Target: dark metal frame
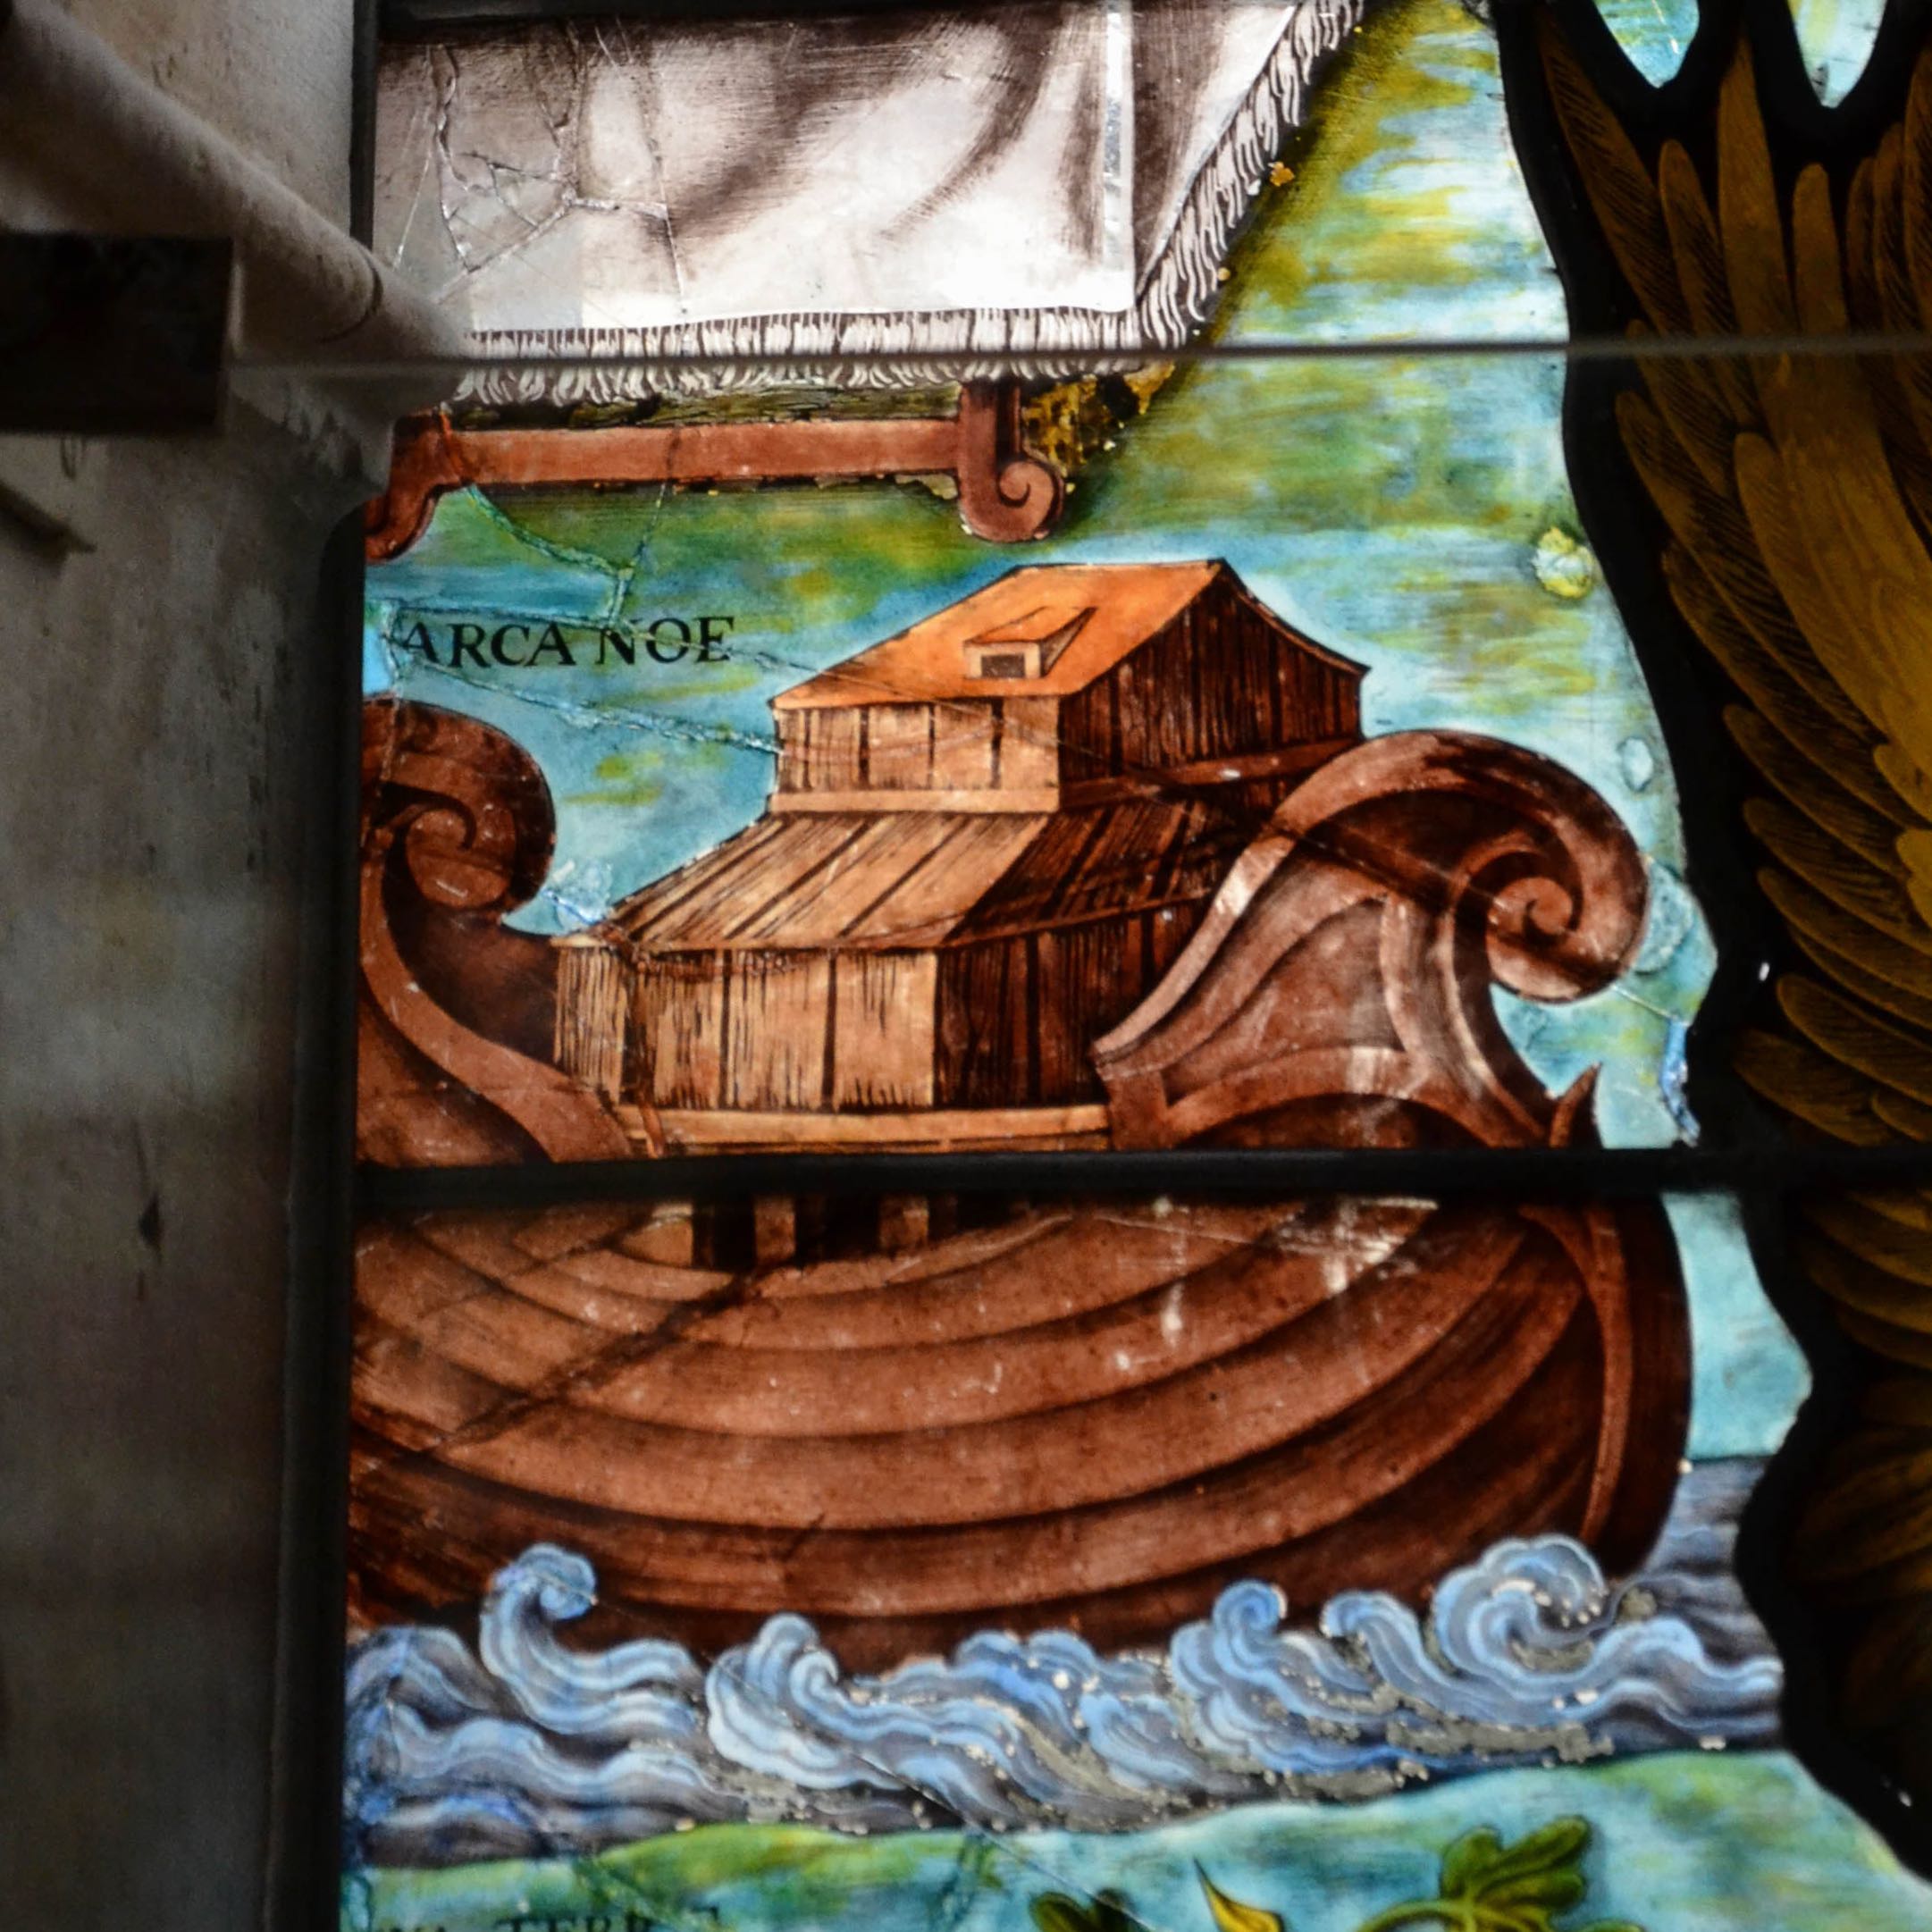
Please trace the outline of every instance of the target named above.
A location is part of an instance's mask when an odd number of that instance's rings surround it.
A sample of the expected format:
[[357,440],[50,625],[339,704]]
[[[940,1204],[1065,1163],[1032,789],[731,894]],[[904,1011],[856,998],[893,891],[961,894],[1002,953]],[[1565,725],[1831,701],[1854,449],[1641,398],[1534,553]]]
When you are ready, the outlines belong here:
[[[278,1571],[275,1696],[264,1923],[280,1932],[337,1932],[340,1923],[351,1324],[354,1239],[358,1213],[354,1162],[362,607],[364,597],[363,515],[358,509],[339,522],[320,560],[325,646],[311,687],[318,708],[313,795],[319,801],[303,856],[305,877],[314,881],[300,949],[283,1397],[281,1531]],[[372,238],[378,0],[355,0],[349,162],[350,233],[365,246]]]
[[1916,1145],[1876,1148],[1799,1145],[1769,1137],[1757,1145],[1736,1147],[1369,1149],[1185,1147],[1153,1150],[829,1155],[795,1154],[673,1155],[650,1159],[479,1168],[361,1168],[354,1189],[358,1214],[547,1206],[591,1201],[733,1200],[777,1192],[807,1194],[1149,1195],[1261,1198],[1315,1194],[1404,1195],[1550,1200],[1585,1195],[1614,1198],[1682,1193],[1757,1191],[1782,1197],[1805,1189],[1932,1185],[1932,1147]]

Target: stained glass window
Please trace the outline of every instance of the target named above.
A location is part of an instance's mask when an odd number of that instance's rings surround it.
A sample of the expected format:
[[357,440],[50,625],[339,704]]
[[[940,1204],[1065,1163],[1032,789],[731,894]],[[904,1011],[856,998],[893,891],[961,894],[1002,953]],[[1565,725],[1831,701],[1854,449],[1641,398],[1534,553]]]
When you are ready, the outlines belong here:
[[[398,14],[382,54],[378,249],[469,315],[476,362],[443,409],[406,422],[368,530],[344,1918],[351,1927],[801,1927],[853,1914],[985,1928],[1538,1928],[1922,1923],[1897,1733],[1926,1707],[1918,1476],[1925,1418],[1926,840],[1921,592],[1932,581],[1922,147],[1932,55],[1871,7],[1483,7],[1451,0],[1070,0],[793,11]],[[1814,1374],[1866,1404],[1850,1425],[1805,1405]]]

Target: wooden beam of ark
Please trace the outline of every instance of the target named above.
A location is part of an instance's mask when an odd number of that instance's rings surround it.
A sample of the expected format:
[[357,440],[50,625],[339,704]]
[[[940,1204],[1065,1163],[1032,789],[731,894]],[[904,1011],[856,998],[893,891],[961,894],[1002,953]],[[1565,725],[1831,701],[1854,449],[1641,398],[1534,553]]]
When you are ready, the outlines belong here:
[[397,557],[421,535],[441,496],[457,489],[736,483],[942,475],[956,478],[961,519],[970,532],[989,542],[1016,542],[1045,535],[1057,519],[1065,496],[1063,475],[1021,444],[1017,382],[963,384],[956,414],[939,416],[620,425],[599,428],[461,429],[443,412],[408,418],[398,428],[388,492],[368,507],[366,553],[373,562]]

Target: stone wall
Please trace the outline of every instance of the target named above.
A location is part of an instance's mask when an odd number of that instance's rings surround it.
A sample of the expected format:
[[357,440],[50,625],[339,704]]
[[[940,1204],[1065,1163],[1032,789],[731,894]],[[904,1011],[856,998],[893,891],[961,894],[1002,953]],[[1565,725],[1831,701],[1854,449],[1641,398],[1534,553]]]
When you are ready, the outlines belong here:
[[[0,1863],[12,1920],[69,1931],[216,1932],[330,1908],[299,1863],[270,1908],[275,1763],[326,1765],[294,1706],[277,1741],[285,1392],[293,1229],[300,1348],[288,1387],[327,1388],[317,1315],[329,1266],[326,953],[340,679],[354,600],[340,551],[324,570],[330,530],[373,484],[370,437],[343,431],[353,409],[282,386],[233,406],[223,433],[201,439],[0,443],[0,621],[7,672],[0,732]],[[71,11],[143,73],[224,131],[334,221],[349,214],[352,0],[75,0]],[[58,170],[0,171],[0,223],[38,226],[63,217]],[[303,1497],[302,1543],[324,1557],[332,1528],[325,1494]],[[332,1829],[325,1774],[312,1793],[321,1842]]]

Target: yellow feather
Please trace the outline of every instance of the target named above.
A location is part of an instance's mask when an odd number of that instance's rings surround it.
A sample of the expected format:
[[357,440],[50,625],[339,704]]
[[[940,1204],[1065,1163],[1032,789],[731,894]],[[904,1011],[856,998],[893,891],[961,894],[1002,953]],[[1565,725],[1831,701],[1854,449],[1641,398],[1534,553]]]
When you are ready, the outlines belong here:
[[1807,1569],[1815,1575],[1844,1576],[1916,1554],[1932,1544],[1932,1450],[1920,1449],[1881,1457],[1854,1469],[1815,1496],[1806,1512],[1797,1540]]
[[[1736,319],[1725,274],[1724,256],[1716,221],[1693,164],[1681,143],[1667,139],[1659,155],[1658,189],[1676,271],[1694,330],[1701,333],[1721,336],[1736,333]],[[1714,356],[1693,365],[1710,374],[1734,423],[1741,426],[1756,424],[1759,415],[1756,397],[1747,370],[1737,357]]]
[[1733,1058],[1736,1071],[1755,1092],[1833,1138],[1853,1145],[1883,1145],[1892,1138],[1886,1123],[1877,1117],[1872,1100],[1872,1082],[1802,1043],[1752,1029],[1740,1037]]
[[[1848,688],[1837,664],[1858,649],[1845,635],[1855,626],[1831,598],[1810,543],[1799,499],[1789,472],[1789,449],[1755,433],[1739,437],[1735,448],[1735,487],[1748,525],[1750,551],[1772,583],[1802,643],[1802,648],[1786,647],[1784,659],[1816,703],[1846,730],[1885,732],[1883,707],[1860,703],[1858,692]],[[1735,558],[1725,559],[1724,567],[1735,573],[1743,567]]]
[[[1932,960],[1932,936],[1919,920],[1908,896],[1895,884],[1826,853],[1823,838],[1799,836],[1794,827],[1790,836],[1779,835],[1777,855],[1793,877],[1848,918],[1827,929],[1827,942],[1869,964],[1877,964],[1883,941]],[[1752,801],[1746,812],[1755,817],[1768,811],[1768,802]],[[1760,873],[1760,882],[1776,903],[1777,898],[1767,873]],[[1894,903],[1886,903],[1887,889]]]
[[1844,333],[1851,323],[1841,268],[1841,249],[1832,204],[1830,182],[1823,168],[1813,162],[1802,172],[1793,191],[1792,231],[1794,281],[1798,324],[1806,333]]
[[1896,1726],[1902,1710],[1923,1696],[1926,1684],[1932,1680],[1932,1630],[1921,1603],[1894,1604],[1872,1617],[1863,1626],[1856,1655],[1845,1678],[1845,1709],[1852,1724],[1861,1729]]
[[1793,806],[1874,868],[1902,876],[1908,871],[1897,825],[1861,802],[1825,765],[1811,746],[1795,746],[1754,711],[1734,705],[1723,714],[1726,728],[1759,772],[1773,785]]
[[1853,1255],[1876,1268],[1924,1286],[1932,1287],[1932,1239],[1919,1231],[1904,1228],[1865,1204],[1837,1196],[1819,1195],[1807,1200],[1805,1212],[1813,1223]]
[[1886,328],[1882,291],[1878,283],[1875,256],[1878,242],[1877,180],[1874,159],[1869,157],[1861,162],[1854,172],[1847,196],[1844,254],[1848,289],[1853,316],[1861,328],[1877,331]]
[[1919,829],[1902,834],[1894,842],[1895,851],[1907,870],[1907,891],[1920,918],[1932,928],[1932,831]]
[[[1840,959],[1855,962],[1857,971],[1898,989],[1911,999],[1932,1000],[1932,951],[1905,943],[1875,929],[1793,876],[1773,868],[1760,872],[1757,882],[1802,945],[1808,940],[1825,947]],[[1841,972],[1834,976],[1861,993],[1865,990]]]
[[[1698,486],[1694,472],[1651,407],[1632,392],[1617,399],[1617,418],[1631,460],[1684,550],[1721,600],[1726,609],[1803,690],[1811,709],[1855,738],[1872,735],[1871,724],[1819,662],[1815,646],[1765,559],[1765,542],[1781,540],[1787,549],[1799,542],[1798,530],[1785,499],[1779,466],[1767,440],[1752,433],[1736,439],[1734,459],[1740,474],[1748,469],[1759,492],[1757,504],[1738,502]],[[1793,568],[1809,570],[1802,559],[1793,558]]]
[[[1872,392],[1884,437],[1903,493],[1919,526],[1932,529],[1932,373],[1923,369],[1923,357],[1908,356],[1865,357],[1862,366]],[[1895,315],[1886,299],[1886,281],[1881,277],[1879,258],[1889,231],[1881,200],[1880,175],[1875,160],[1868,157],[1854,172],[1846,203],[1844,260],[1852,320],[1865,331],[1919,332],[1916,302],[1908,298]]]
[[1932,1140],[1932,1108],[1896,1093],[1878,1092],[1872,1096],[1872,1110],[1877,1116],[1903,1138],[1919,1141]]
[[[1707,572],[1680,544],[1666,551],[1663,572],[1681,614],[1733,681],[1785,741],[1876,813],[1902,827],[1919,822],[1891,788],[1879,777],[1872,760],[1875,741],[1864,721],[1847,705],[1852,722],[1845,726],[1821,708],[1777,654],[1736,616],[1719,594]],[[1812,676],[1823,678],[1814,660],[1810,667]]]
[[1264,1909],[1246,1904],[1233,1899],[1216,1887],[1201,1867],[1197,1864],[1197,1876],[1219,1932],[1284,1932],[1284,1921],[1280,1916]]
[[1916,293],[1912,289],[1903,233],[1903,165],[1901,131],[1894,127],[1885,134],[1869,164],[1872,173],[1873,273],[1884,307],[1883,325],[1893,332],[1916,333],[1921,325]]
[[[1832,1298],[1871,1318],[1932,1335],[1932,1291],[1914,1286],[1853,1259],[1826,1242],[1811,1239],[1801,1245],[1800,1254],[1811,1278]],[[1932,1408],[1932,1389],[1925,1391],[1928,1408]]]
[[1608,108],[1545,10],[1537,21],[1550,95],[1571,148],[1585,165],[1592,206],[1614,256],[1656,328],[1673,334],[1687,331],[1690,320],[1672,269],[1670,243],[1654,185],[1625,130]]
[[[1694,463],[1709,490],[1722,491],[1727,488],[1734,426],[1728,407],[1715,387],[1713,374],[1697,362],[1676,356],[1649,357],[1638,365],[1657,410],[1686,455]],[[1632,323],[1628,334],[1637,341],[1651,336],[1642,323]]]
[[1862,1191],[1847,1194],[1844,1197],[1892,1226],[1932,1237],[1932,1196],[1918,1190],[1895,1189],[1880,1191]]
[[1890,787],[1920,816],[1932,819],[1932,769],[1924,759],[1905,750],[1895,742],[1879,745],[1873,753],[1873,764]]
[[[1765,567],[1822,668],[1891,745],[1879,769],[1916,811],[1932,818],[1932,704],[1919,671],[1932,660],[1932,561],[1891,473],[1866,380],[1852,358],[1785,357],[1759,377],[1771,435],[1741,437],[1735,455],[1737,490]],[[1753,302],[1762,328],[1777,315],[1812,332],[1842,332],[1848,321],[1829,182],[1815,164],[1802,174],[1792,205],[1797,295],[1790,302],[1781,230],[1764,225],[1764,197],[1772,192],[1768,158],[1750,86],[1749,58],[1742,47],[1722,97],[1720,166],[1726,263],[1741,319]]]
[[1793,871],[1858,918],[1911,945],[1932,945],[1932,933],[1924,928],[1896,872],[1881,871],[1865,861],[1812,822],[1776,800],[1752,799],[1743,808],[1746,823],[1771,853]]
[[[1900,986],[1873,971],[1863,961],[1846,956],[1812,932],[1786,917],[1793,942],[1829,982],[1841,987],[1879,1012],[1901,1023],[1919,1037],[1932,1037],[1932,996]],[[1932,986],[1932,962],[1922,962],[1927,969],[1920,984]]]
[[1861,1393],[1858,1402],[1858,1412],[1869,1421],[1932,1432],[1932,1384],[1921,1379],[1892,1377],[1876,1380]]
[[1904,252],[1920,315],[1932,314],[1932,64],[1921,55],[1909,93],[1900,148],[1902,162],[1901,224],[1903,231]]
[[[1907,259],[1904,236],[1902,139],[1895,128],[1886,135],[1871,160],[1871,275],[1881,307],[1880,325],[1894,332],[1915,335],[1925,324]],[[1892,359],[1891,370],[1907,401],[1910,417],[1892,423],[1893,433],[1902,434],[1910,429],[1914,448],[1922,454],[1932,450],[1932,367],[1923,355],[1903,355]]]
[[1740,326],[1748,333],[1773,336],[1793,332],[1795,316],[1785,258],[1783,227],[1771,165],[1760,113],[1748,45],[1741,38],[1732,64],[1719,88],[1718,212],[1729,283]]
[[1819,660],[1892,747],[1880,769],[1916,811],[1932,819],[1932,701],[1923,670],[1932,660],[1932,560],[1892,477],[1866,389],[1849,358],[1821,357],[1778,385],[1775,451],[1764,439],[1741,438],[1737,454],[1739,487],[1768,566]]
[[1932,1337],[1850,1309],[1837,1310],[1838,1323],[1861,1346],[1887,1359],[1917,1368],[1932,1369]]
[[1821,1052],[1843,1065],[1923,1104],[1932,1105],[1932,1047],[1901,1029],[1885,1024],[1832,991],[1800,975],[1786,975],[1778,981],[1777,995],[1780,1005],[1797,1029]]

